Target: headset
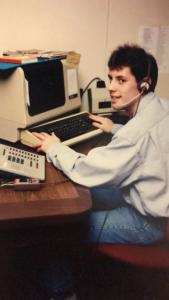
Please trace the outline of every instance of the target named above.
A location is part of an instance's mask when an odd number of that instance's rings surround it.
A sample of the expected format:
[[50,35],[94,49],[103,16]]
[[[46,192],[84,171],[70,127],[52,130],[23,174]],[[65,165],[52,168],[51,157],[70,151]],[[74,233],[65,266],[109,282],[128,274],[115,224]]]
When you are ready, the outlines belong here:
[[[142,93],[143,92],[144,94],[144,92],[149,90],[150,86],[150,85],[146,80],[145,78],[143,82],[139,84],[139,91],[140,89]],[[148,78],[147,79],[148,81]]]
[[147,54],[147,67],[148,65],[147,70],[147,74],[145,78],[138,83],[138,90],[143,93],[149,90],[150,86],[149,80],[151,71],[151,63],[150,58]]
[[147,64],[148,62],[147,74],[145,78],[138,83],[138,87],[139,93],[137,94],[126,103],[124,105],[120,105],[117,109],[121,110],[122,109],[128,107],[128,105],[129,105],[134,102],[137,98],[146,92],[150,89],[150,85],[149,81],[151,69],[151,64],[150,59],[147,54]]

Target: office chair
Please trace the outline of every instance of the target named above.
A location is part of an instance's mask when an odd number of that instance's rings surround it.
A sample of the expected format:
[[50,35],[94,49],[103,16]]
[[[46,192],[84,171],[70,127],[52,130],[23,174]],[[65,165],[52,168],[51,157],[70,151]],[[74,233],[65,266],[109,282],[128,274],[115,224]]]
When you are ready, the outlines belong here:
[[143,267],[169,269],[169,218],[167,222],[167,227],[165,240],[157,244],[150,245],[146,246],[134,245],[104,244],[100,245],[97,246],[97,251],[102,254],[106,255],[113,258],[115,260],[128,263],[132,265]]

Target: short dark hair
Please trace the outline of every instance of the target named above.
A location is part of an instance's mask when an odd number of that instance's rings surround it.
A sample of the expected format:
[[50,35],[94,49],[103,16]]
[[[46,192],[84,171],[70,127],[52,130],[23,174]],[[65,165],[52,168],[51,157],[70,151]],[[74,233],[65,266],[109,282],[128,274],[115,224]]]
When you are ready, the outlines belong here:
[[120,69],[124,67],[129,67],[131,71],[131,73],[135,76],[137,83],[139,83],[145,78],[150,78],[151,80],[151,84],[149,90],[150,91],[154,91],[157,83],[158,75],[158,68],[157,63],[155,59],[151,54],[147,52],[142,48],[137,45],[132,45],[126,44],[122,46],[120,46],[115,50],[112,53],[108,61],[108,65],[109,69]]

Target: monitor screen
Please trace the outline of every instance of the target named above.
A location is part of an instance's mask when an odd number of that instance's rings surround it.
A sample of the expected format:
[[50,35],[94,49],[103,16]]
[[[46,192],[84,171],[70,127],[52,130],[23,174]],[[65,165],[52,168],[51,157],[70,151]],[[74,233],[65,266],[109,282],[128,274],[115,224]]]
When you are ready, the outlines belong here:
[[63,66],[60,60],[54,60],[48,61],[42,63],[30,64],[22,66],[24,72],[26,81],[27,81],[29,98],[28,112],[31,117],[36,115],[64,105],[65,103],[65,91],[63,73]]

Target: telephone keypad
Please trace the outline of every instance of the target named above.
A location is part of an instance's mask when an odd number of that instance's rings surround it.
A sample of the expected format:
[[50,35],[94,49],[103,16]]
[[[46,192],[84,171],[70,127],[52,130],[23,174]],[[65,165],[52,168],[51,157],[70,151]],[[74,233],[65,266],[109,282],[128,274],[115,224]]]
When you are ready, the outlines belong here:
[[0,170],[6,172],[12,173],[27,177],[36,178],[42,180],[44,180],[45,176],[45,158],[43,155],[37,154],[27,151],[13,147],[2,144],[0,144]]

